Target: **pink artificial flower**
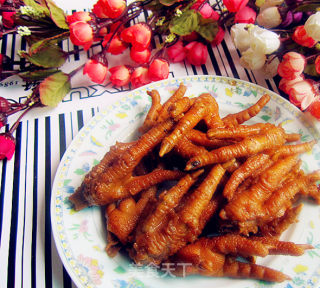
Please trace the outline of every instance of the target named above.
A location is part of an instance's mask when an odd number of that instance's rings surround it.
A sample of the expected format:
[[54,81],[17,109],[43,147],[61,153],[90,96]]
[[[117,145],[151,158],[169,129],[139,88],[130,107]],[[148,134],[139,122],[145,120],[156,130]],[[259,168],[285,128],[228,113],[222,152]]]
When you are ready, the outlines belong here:
[[110,74],[111,72],[110,80],[113,85],[117,87],[125,86],[125,85],[129,84],[130,80],[131,72],[131,68],[127,66],[123,65],[118,65],[120,66],[115,66],[109,69]]
[[2,12],[2,20],[3,26],[7,28],[11,28],[14,27],[15,23],[14,20],[16,12],[15,11],[13,12]]
[[299,76],[300,76],[304,69],[306,64],[306,60],[304,56],[302,54],[295,52],[289,52],[284,55],[281,63],[279,64],[278,69],[278,73],[280,76],[289,80],[292,80]]
[[13,137],[10,134],[6,133],[1,133],[0,136],[0,158],[1,160],[5,158],[6,158],[9,160],[11,159],[14,153],[15,149],[15,141]]
[[121,32],[121,36],[122,40],[128,43],[131,43],[133,47],[134,46],[136,50],[140,50],[140,51],[144,50],[149,47],[151,40],[152,32],[151,34],[151,29],[147,24],[143,23],[139,23],[125,29]]
[[193,65],[201,65],[206,63],[208,55],[208,51],[206,45],[200,42],[194,41],[185,46],[186,51],[187,55],[186,57],[189,63]]
[[320,55],[316,57],[315,64],[315,68],[317,73],[320,74]]
[[290,102],[304,110],[315,100],[315,97],[318,91],[317,90],[313,80],[307,79],[309,80],[304,80],[294,83],[288,91],[289,97]]
[[0,3],[1,5],[5,3],[7,1],[5,0],[0,0]]
[[190,42],[195,41],[199,39],[199,34],[195,31],[191,32],[190,34],[183,36],[182,35],[182,40],[188,42]]
[[83,75],[87,74],[88,77],[94,82],[100,84],[104,82],[107,76],[108,68],[106,65],[94,59],[90,59],[85,65],[83,71]]
[[246,6],[242,8],[235,14],[235,17],[234,22],[237,23],[249,23],[254,24],[256,20],[256,12],[251,8],[247,6]]
[[[113,55],[118,55],[122,53],[126,50],[128,46],[118,35],[114,35],[107,50],[107,52],[111,53]],[[108,43],[113,33],[109,33],[104,37],[104,41],[102,42],[102,46],[105,47]]]
[[225,35],[225,31],[222,27],[218,26],[218,31],[215,37],[211,43],[214,46],[216,46],[220,44],[223,40]]
[[137,88],[150,83],[152,81],[149,79],[148,72],[148,68],[144,67],[139,67],[135,68],[131,75],[130,79],[131,85],[132,83],[133,88]]
[[77,11],[79,12],[75,12],[71,15],[67,15],[66,19],[68,24],[70,25],[71,24],[78,21],[83,21],[87,22],[91,20],[92,19],[89,13],[84,11]]
[[149,60],[151,55],[151,52],[149,48],[145,49],[141,51],[139,51],[133,46],[130,50],[130,58],[137,63],[142,64],[148,63]]
[[150,80],[153,81],[157,81],[165,79],[167,79],[169,74],[169,65],[168,61],[162,58],[156,58],[156,59],[152,61],[152,62],[149,66],[148,75]]
[[93,30],[91,26],[86,22],[84,21],[78,21],[73,23],[69,26],[70,30],[70,38],[72,42],[74,45],[83,46],[84,50],[88,50],[91,46],[93,42]]
[[291,80],[285,79],[287,78],[282,78],[280,81],[278,86],[280,90],[282,90],[284,93],[289,94],[289,91],[295,83],[302,81],[305,79],[302,73],[301,75]]
[[199,0],[191,6],[191,9],[197,10],[201,15],[204,19],[210,19],[214,21],[216,21],[218,20],[220,16],[218,12],[217,12],[211,7],[209,3],[207,3],[203,4],[204,0]]
[[223,3],[226,7],[229,12],[236,12],[238,11],[245,6],[246,6],[249,1],[250,0],[223,0]]
[[171,46],[166,49],[168,57],[172,63],[182,62],[186,57],[186,52],[183,45],[183,42],[180,40],[175,43],[175,44]]
[[[9,101],[5,98],[0,96],[0,113],[5,113],[9,111],[11,107],[11,105]],[[1,53],[0,56],[2,55]]]
[[99,0],[94,6],[92,11],[97,17],[102,18],[111,18],[113,19],[119,17],[125,9],[126,7],[126,1],[122,0]]
[[305,30],[303,24],[302,26],[298,26],[295,30],[292,36],[292,39],[297,43],[302,46],[311,48],[312,47],[317,43],[313,38],[309,36]]

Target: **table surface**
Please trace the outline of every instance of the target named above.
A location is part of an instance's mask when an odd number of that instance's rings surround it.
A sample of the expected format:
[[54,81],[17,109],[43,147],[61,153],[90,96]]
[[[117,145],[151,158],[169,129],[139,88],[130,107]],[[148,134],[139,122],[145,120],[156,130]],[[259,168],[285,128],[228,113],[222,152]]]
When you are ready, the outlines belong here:
[[[114,102],[126,93],[126,89],[114,89],[110,83],[101,86],[90,82],[79,74],[72,83],[73,90],[57,108],[53,109],[42,108],[36,109],[27,115],[20,124],[16,132],[16,151],[14,157],[9,161],[4,160],[0,162],[0,271],[0,287],[70,287],[75,286],[65,270],[58,255],[52,236],[50,218],[50,205],[51,189],[57,167],[61,158],[77,132],[102,108]],[[224,40],[218,47],[210,47],[207,64],[197,67],[185,63],[171,64],[170,77],[178,77],[188,75],[219,75],[237,78],[255,83],[278,93],[276,84],[278,79],[266,79],[262,73],[245,70],[239,63],[239,55],[232,42],[228,31]],[[7,83],[8,87],[0,86],[1,94],[21,102],[24,97],[30,93],[32,86],[26,87],[18,78],[11,81],[4,80],[3,84]],[[25,48],[18,40],[9,36],[2,41],[1,51],[18,60],[15,51]],[[80,10],[90,7],[90,1],[67,1],[54,1],[69,12],[75,9]],[[94,51],[90,49],[88,53],[72,56],[68,61],[63,70],[68,72],[75,64],[79,65],[87,60]],[[72,49],[72,43],[65,41],[64,47]],[[99,87],[99,94],[94,90]]]

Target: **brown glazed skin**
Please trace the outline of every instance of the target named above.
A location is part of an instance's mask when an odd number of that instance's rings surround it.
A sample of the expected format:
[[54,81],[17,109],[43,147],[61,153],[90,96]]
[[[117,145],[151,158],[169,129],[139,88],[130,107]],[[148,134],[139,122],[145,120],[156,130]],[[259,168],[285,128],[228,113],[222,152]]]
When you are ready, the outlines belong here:
[[138,140],[130,143],[116,143],[98,164],[85,177],[82,184],[70,198],[77,211],[92,205],[106,205],[105,210],[108,242],[106,250],[111,258],[123,247],[137,264],[146,265],[151,264],[160,266],[171,262],[172,273],[178,276],[197,274],[212,277],[252,278],[261,280],[281,282],[290,279],[286,274],[255,263],[255,258],[270,255],[286,255],[299,256],[313,246],[277,240],[281,235],[297,218],[303,206],[299,199],[310,198],[320,205],[320,193],[316,182],[320,179],[320,170],[306,175],[300,168],[299,154],[310,151],[316,141],[292,143],[300,140],[300,134],[289,134],[281,127],[268,123],[242,124],[257,115],[270,99],[267,94],[247,109],[220,119],[218,103],[208,92],[195,98],[188,98],[186,86],[181,83],[176,92],[163,105],[158,90],[148,91],[152,101],[151,108],[139,130],[142,134]]

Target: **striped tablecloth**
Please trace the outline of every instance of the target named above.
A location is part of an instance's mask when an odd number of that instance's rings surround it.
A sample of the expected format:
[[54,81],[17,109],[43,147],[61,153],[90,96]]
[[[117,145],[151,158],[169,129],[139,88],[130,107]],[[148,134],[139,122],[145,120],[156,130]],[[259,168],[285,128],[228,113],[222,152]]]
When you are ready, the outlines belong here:
[[[14,157],[9,161],[0,161],[0,287],[62,287],[66,288],[75,286],[65,270],[59,258],[52,236],[50,218],[50,205],[51,189],[56,170],[61,158],[77,132],[102,108],[119,99],[126,91],[113,88],[110,84],[103,86],[87,82],[80,74],[72,83],[73,89],[70,94],[57,109],[36,109],[27,115],[20,124],[15,134],[16,142],[16,149]],[[277,79],[265,79],[263,75],[257,72],[248,71],[239,64],[239,55],[232,42],[229,33],[226,33],[224,41],[217,47],[209,47],[209,55],[207,63],[198,67],[193,66],[186,63],[172,64],[170,77],[176,77],[190,75],[212,74],[233,77],[252,82],[277,92]],[[6,79],[0,85],[1,94],[21,102],[33,86],[25,87],[20,79]],[[1,45],[1,52],[16,60],[19,66],[24,64],[19,62],[16,51],[25,49],[26,44],[11,36],[4,36]],[[61,0],[56,3],[70,12],[73,7],[79,10],[90,6],[88,1],[80,0],[65,3]],[[93,51],[72,56],[66,65],[66,70],[71,69],[74,64],[78,65],[88,59]],[[72,43],[64,42],[65,48],[73,49]]]

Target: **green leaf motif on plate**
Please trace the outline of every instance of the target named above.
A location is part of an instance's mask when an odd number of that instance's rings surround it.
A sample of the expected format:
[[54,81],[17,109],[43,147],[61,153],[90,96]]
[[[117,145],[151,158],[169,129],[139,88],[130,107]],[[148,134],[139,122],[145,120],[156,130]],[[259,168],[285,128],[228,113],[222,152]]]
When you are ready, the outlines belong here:
[[271,118],[271,116],[266,115],[262,115],[260,118],[266,122],[268,122]]
[[127,272],[126,271],[122,266],[119,266],[113,270],[115,272],[119,274],[123,274]]

